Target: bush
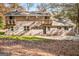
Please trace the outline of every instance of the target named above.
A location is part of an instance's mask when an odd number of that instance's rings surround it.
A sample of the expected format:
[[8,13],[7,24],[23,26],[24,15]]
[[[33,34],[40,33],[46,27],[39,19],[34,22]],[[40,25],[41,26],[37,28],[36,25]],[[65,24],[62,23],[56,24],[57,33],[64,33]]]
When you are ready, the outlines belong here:
[[4,32],[0,32],[0,35],[4,35],[6,33]]
[[3,21],[1,20],[3,20],[1,16],[0,18],[0,29],[3,29],[4,27]]

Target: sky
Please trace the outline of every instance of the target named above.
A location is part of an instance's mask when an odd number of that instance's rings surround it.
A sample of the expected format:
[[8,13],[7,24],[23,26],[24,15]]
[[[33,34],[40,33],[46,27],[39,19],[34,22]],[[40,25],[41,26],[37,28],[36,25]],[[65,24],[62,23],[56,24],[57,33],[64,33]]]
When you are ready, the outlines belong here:
[[[37,11],[37,6],[41,3],[31,3],[33,4],[29,10],[30,11]],[[21,3],[19,4],[27,10],[27,3]],[[55,7],[53,10],[54,11],[56,11]],[[9,6],[7,3],[6,6]]]
[[[33,5],[30,9],[29,11],[33,11],[37,10],[37,5],[40,3],[33,3]],[[25,3],[23,3],[19,5],[23,6],[27,11],[27,5]]]
[[[37,9],[37,5],[41,4],[39,3],[31,3],[34,5],[28,10],[31,11],[36,11]],[[19,5],[23,6],[27,11],[27,3],[22,3]],[[53,9],[53,11],[56,11],[56,9]],[[61,9],[58,10],[61,11]]]
[[[30,11],[36,11],[37,9],[37,5],[40,3],[31,3],[33,4],[29,10]],[[19,4],[27,10],[27,3],[21,3]],[[7,3],[4,5],[7,7],[11,6]]]

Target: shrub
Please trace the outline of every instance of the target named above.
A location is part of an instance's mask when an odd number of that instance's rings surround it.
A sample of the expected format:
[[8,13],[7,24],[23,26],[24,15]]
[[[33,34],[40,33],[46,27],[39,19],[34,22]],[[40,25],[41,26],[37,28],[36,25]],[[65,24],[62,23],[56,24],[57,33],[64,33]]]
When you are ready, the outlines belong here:
[[0,29],[3,29],[4,27],[3,21],[1,20],[3,20],[1,16],[0,18]]
[[0,35],[4,35],[6,33],[4,32],[0,32]]

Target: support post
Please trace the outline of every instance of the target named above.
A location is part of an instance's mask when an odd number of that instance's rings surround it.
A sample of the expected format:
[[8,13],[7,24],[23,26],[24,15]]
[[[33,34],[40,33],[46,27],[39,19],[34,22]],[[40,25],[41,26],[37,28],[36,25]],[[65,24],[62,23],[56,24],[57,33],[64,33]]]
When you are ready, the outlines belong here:
[[46,26],[44,26],[43,29],[43,34],[46,34]]

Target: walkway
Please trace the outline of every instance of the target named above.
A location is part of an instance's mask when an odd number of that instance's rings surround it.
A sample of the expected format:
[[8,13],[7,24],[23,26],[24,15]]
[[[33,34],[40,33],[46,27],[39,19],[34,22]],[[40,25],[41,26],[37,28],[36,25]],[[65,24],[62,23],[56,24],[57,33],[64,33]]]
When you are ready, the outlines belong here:
[[46,39],[59,40],[79,40],[79,36],[35,36],[38,37]]

